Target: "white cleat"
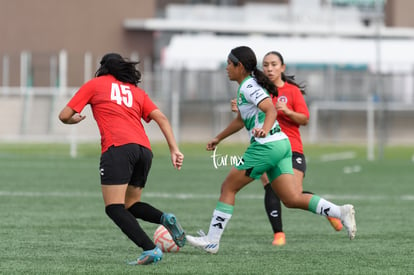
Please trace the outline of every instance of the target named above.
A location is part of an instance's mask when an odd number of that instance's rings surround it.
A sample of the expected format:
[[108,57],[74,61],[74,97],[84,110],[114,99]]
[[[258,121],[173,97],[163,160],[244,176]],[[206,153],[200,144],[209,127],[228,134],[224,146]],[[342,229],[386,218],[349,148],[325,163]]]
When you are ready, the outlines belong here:
[[189,235],[187,235],[186,238],[187,242],[191,245],[195,247],[200,248],[209,253],[210,253],[214,254],[218,252],[219,248],[219,243],[215,243],[209,240],[207,236],[196,237]]
[[349,204],[340,207],[341,213],[341,221],[346,229],[348,233],[350,240],[353,240],[355,237],[357,229],[356,224],[355,217],[355,213],[354,206]]

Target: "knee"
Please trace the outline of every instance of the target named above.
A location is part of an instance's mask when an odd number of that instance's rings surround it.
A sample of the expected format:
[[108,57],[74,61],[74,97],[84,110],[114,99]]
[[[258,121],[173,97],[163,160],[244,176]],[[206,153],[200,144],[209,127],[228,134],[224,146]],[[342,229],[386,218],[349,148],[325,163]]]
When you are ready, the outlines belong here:
[[112,219],[113,219],[118,216],[121,212],[125,211],[125,205],[123,204],[110,204],[105,207],[105,213]]
[[298,203],[297,196],[290,196],[286,198],[285,196],[282,200],[282,201],[285,207],[290,208],[296,208],[297,206],[297,201]]
[[291,200],[287,200],[283,201],[284,206],[288,208],[293,208],[295,207],[295,203]]
[[127,203],[126,201],[125,205],[125,209],[129,211],[130,212],[134,211],[131,209],[140,209],[144,203],[138,201],[138,202],[131,203]]

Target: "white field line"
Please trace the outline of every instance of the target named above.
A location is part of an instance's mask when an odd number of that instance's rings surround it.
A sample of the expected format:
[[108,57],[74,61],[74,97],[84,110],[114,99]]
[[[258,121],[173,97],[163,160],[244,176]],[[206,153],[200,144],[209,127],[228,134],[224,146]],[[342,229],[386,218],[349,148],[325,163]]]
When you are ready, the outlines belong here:
[[349,152],[342,152],[327,154],[321,156],[321,161],[326,162],[332,161],[345,160],[352,159],[356,158],[356,153],[352,151],[347,151]]
[[[37,197],[41,198],[50,197],[83,198],[91,198],[102,197],[101,193],[91,192],[22,192],[4,191],[0,191],[0,197]],[[407,194],[398,196],[380,195],[359,195],[347,194],[341,195],[325,194],[320,196],[330,200],[334,199],[364,201],[368,200],[375,201],[397,199],[408,201],[414,201],[414,195]],[[147,192],[143,191],[143,197],[153,198],[180,199],[184,200],[191,199],[218,199],[220,194],[205,194],[183,193],[167,193]],[[263,200],[263,195],[251,194],[241,194],[237,196],[238,199],[259,200]]]

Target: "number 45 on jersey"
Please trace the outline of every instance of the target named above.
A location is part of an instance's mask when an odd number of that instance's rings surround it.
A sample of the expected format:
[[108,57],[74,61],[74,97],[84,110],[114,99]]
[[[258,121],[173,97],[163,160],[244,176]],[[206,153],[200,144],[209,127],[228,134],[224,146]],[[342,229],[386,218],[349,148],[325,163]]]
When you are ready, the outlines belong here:
[[133,99],[132,93],[129,86],[116,83],[112,83],[111,92],[111,100],[116,102],[119,106],[123,104],[127,107],[132,107]]

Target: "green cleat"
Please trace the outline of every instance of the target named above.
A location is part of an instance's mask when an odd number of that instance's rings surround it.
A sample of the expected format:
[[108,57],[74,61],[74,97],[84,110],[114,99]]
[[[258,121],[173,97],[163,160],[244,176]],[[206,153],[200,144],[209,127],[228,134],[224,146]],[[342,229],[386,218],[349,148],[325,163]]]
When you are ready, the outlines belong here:
[[178,247],[183,247],[185,244],[186,240],[186,236],[184,231],[174,215],[175,214],[168,213],[164,213],[161,218],[161,223],[168,231],[172,237],[172,238]]

